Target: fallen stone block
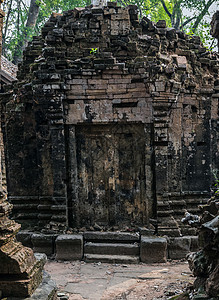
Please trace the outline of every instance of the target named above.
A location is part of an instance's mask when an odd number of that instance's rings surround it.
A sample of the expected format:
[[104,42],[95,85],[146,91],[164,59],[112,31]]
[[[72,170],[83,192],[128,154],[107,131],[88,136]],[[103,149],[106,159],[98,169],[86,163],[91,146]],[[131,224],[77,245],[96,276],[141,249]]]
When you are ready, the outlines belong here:
[[28,247],[33,248],[33,244],[32,243],[31,238],[33,234],[33,232],[25,231],[21,231],[19,232],[18,232],[16,236],[17,240],[17,241],[21,242],[24,246]]
[[58,236],[55,242],[56,244],[56,260],[81,260],[83,256],[83,236],[81,235],[61,235],[59,236]]
[[36,252],[40,253],[44,253],[49,256],[53,254],[54,254],[54,235],[35,234],[34,234],[33,234],[31,238],[31,239],[33,246],[33,251]]
[[191,244],[191,237],[189,236],[183,236],[185,237],[181,237],[169,238],[168,243],[168,258],[173,259],[182,259],[186,258],[186,255],[190,252]]
[[167,258],[167,241],[165,238],[155,237],[150,237],[142,236],[140,246],[140,258],[141,262],[148,263],[157,263],[166,262]]

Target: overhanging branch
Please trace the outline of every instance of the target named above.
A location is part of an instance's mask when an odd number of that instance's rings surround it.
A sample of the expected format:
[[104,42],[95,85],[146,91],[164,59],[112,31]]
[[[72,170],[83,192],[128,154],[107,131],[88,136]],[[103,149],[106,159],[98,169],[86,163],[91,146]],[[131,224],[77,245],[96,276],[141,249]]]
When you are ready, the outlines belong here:
[[171,14],[166,5],[164,1],[165,0],[161,0],[161,2],[165,11],[170,18],[171,18]]

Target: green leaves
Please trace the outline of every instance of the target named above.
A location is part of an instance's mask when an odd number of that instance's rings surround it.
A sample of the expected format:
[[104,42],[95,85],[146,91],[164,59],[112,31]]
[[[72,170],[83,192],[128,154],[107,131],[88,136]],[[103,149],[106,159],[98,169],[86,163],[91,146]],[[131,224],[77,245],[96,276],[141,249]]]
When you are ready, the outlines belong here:
[[[141,2],[136,2],[140,11],[142,11],[144,15],[147,15],[152,21],[156,22],[161,19],[166,20],[168,26],[171,27],[182,30],[188,34],[193,35],[199,35],[204,45],[209,49],[213,49],[217,42],[211,37],[210,32],[210,18],[211,18],[209,10],[214,5],[219,5],[219,0],[149,0],[151,1],[146,0]],[[130,4],[134,1],[130,1],[120,0],[125,5]]]
[[98,49],[99,48],[91,48],[90,53],[91,54],[95,55],[96,53],[97,55]]
[[215,186],[214,190],[214,194],[216,197],[219,196],[219,179],[218,177],[219,173],[218,175],[219,171],[217,169],[213,169],[215,170],[212,170],[212,173],[215,181],[214,188]]

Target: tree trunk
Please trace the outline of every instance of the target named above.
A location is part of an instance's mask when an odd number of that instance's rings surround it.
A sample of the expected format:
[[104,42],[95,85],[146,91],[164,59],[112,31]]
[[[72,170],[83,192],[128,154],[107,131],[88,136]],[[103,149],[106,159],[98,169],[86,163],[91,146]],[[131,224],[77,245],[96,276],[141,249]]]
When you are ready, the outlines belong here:
[[5,23],[4,28],[4,30],[2,40],[2,54],[5,55],[5,41],[7,33],[9,21],[9,17],[11,13],[12,5],[13,0],[10,0],[9,6],[7,14]]
[[39,3],[42,1],[36,0],[31,0],[29,9],[28,16],[25,28],[24,37],[23,46],[22,44],[22,49],[23,51],[26,46],[28,41],[28,31],[34,28],[36,24],[39,13]]
[[[28,14],[27,20],[24,31],[22,33],[22,37],[19,42],[17,46],[17,47],[19,50],[19,51],[23,52],[28,42],[28,35],[35,26],[36,24],[39,13],[39,3],[42,1],[38,0],[31,0],[29,9]],[[18,55],[17,57],[16,55],[13,62],[16,64],[18,63],[19,59]],[[16,51],[15,52],[16,54]]]
[[[20,0],[18,0],[17,3],[17,18],[16,22],[17,34],[17,40],[19,41],[20,35]],[[16,47],[15,48],[13,60],[12,62],[15,64],[18,64],[18,62],[20,55],[20,42],[19,42],[18,42]]]
[[39,13],[39,4],[36,4],[41,2],[42,1],[31,0],[30,7],[29,6],[29,11],[27,20],[26,25],[27,28],[33,28],[35,26]]

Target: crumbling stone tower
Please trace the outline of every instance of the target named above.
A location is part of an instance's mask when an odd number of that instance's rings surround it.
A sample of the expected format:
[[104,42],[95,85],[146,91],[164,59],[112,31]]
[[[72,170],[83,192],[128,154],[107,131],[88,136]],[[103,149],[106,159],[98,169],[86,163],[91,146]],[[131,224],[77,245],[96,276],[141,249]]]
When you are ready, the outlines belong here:
[[88,229],[96,224],[104,230],[119,229],[136,229],[140,226],[158,222],[158,233],[171,235],[192,234],[193,230],[186,226],[182,227],[179,221],[186,210],[196,213],[198,204],[204,203],[210,194],[211,176],[212,172],[218,165],[218,55],[205,50],[198,37],[191,37],[172,28],[167,28],[165,21],[159,21],[156,25],[146,18],[139,22],[136,6],[129,6],[125,8],[117,7],[115,3],[109,3],[107,7],[90,7],[71,10],[62,14],[53,14],[42,30],[41,36],[35,37],[24,52],[24,59],[19,69],[18,82],[7,90],[2,98],[5,109],[3,126],[7,151],[8,188],[10,201],[14,204],[14,217],[20,221],[25,228],[39,228],[48,231],[62,231],[68,226],[77,230],[84,226]]

